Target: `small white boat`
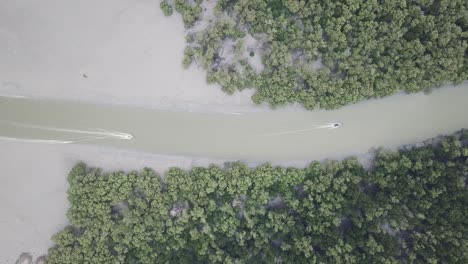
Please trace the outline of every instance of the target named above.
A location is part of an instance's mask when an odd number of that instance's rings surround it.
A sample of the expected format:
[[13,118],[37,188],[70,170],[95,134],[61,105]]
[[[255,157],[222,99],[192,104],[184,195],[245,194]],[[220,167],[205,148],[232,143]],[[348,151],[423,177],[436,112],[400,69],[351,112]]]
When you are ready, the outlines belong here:
[[343,123],[330,123],[329,126],[330,129],[335,129],[343,126]]

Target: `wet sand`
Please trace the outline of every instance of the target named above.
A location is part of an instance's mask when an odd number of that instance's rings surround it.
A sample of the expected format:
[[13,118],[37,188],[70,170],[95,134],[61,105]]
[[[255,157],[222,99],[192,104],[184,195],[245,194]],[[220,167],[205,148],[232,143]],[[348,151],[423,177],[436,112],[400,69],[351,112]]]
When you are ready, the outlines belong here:
[[[184,27],[178,14],[165,18],[159,9],[159,2],[151,0],[100,0],[63,1],[1,0],[0,6],[0,94],[38,98],[49,98],[108,104],[139,106],[151,109],[180,111],[228,113],[269,111],[267,107],[253,105],[250,99],[251,89],[229,97],[215,85],[206,85],[204,72],[194,66],[187,70],[181,68],[184,45]],[[48,247],[52,245],[51,236],[62,229],[67,223],[66,176],[71,167],[79,160],[110,170],[133,170],[148,166],[162,173],[172,166],[187,168],[194,166],[205,166],[212,162],[222,164],[224,159],[215,159],[157,155],[90,146],[37,144],[20,142],[0,141],[0,168],[2,172],[0,198],[0,263],[13,263],[22,252],[31,252],[35,258],[45,253]],[[300,167],[306,165],[306,161],[275,163]],[[404,143],[416,142],[421,136],[407,135]],[[404,108],[411,110],[411,100],[405,100]],[[349,144],[358,146],[360,139],[356,137]],[[250,161],[251,166],[262,161]],[[401,129],[396,132],[404,134],[405,130]],[[404,142],[390,142],[394,145]],[[343,158],[330,155],[329,158]],[[289,111],[298,107],[288,107]],[[389,134],[393,131],[381,131]],[[363,155],[363,160],[370,155]],[[395,115],[395,119],[402,117]]]
[[[214,85],[206,85],[205,73],[194,66],[187,70],[182,69],[182,58],[185,45],[183,24],[179,15],[164,17],[159,8],[159,1],[147,0],[138,1],[128,0],[35,1],[31,0],[2,0],[0,6],[0,94],[19,97],[50,98],[107,104],[139,106],[151,109],[204,112],[256,111],[269,108],[253,106],[250,99],[251,90],[229,96]],[[141,169],[145,165],[164,172],[170,165],[187,168],[195,164],[205,165],[218,160],[153,155],[85,146],[60,146],[19,142],[0,141],[0,168],[3,174],[0,178],[0,205],[2,209],[0,220],[0,263],[13,263],[22,251],[30,252],[36,257],[44,253],[52,243],[50,237],[66,225],[66,212],[68,205],[66,199],[66,175],[75,162],[82,159],[90,164],[111,170],[120,169]]]
[[147,0],[138,1],[128,0],[83,0],[79,1],[65,0],[60,1],[46,0],[39,2],[31,0],[2,0],[0,6],[0,95],[16,95],[40,98],[49,98],[98,103],[131,105],[166,110],[209,112],[228,112],[236,110],[249,111],[267,110],[269,108],[254,106],[250,99],[253,90],[247,90],[230,96],[221,91],[217,85],[206,85],[206,73],[194,65],[188,70],[182,68],[183,51],[185,47],[185,31],[180,15],[175,14],[170,17],[164,17],[159,8],[159,1]]
[[0,141],[0,168],[2,172],[0,179],[0,205],[2,211],[0,215],[0,263],[10,264],[15,262],[19,255],[23,252],[29,252],[36,258],[41,255],[47,253],[47,249],[52,245],[51,236],[61,230],[67,225],[66,212],[69,206],[66,193],[68,186],[66,178],[69,171],[77,161],[83,161],[92,166],[101,167],[109,171],[121,170],[125,171],[140,170],[145,167],[149,167],[162,174],[170,167],[176,167],[189,168],[193,166],[206,166],[212,163],[223,164],[223,160],[155,155],[144,153],[139,153],[114,149],[89,146],[44,144],[40,143],[28,143],[13,141]]

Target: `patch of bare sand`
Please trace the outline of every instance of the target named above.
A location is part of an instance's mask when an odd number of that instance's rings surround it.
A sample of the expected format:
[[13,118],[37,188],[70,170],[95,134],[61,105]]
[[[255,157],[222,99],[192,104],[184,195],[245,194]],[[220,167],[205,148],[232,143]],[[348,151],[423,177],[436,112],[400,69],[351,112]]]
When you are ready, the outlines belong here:
[[35,257],[47,253],[47,249],[52,245],[51,236],[61,230],[67,225],[66,212],[69,206],[66,196],[68,186],[67,175],[70,169],[79,161],[83,161],[92,166],[102,167],[110,171],[121,170],[125,171],[140,170],[144,167],[149,167],[162,174],[170,167],[189,168],[193,166],[206,166],[212,163],[222,164],[224,161],[211,159],[165,156],[101,148],[90,146],[45,144],[39,143],[35,144],[15,141],[0,141],[0,154],[2,177],[0,177],[0,204],[2,211],[0,218],[0,263],[10,264],[15,262],[22,252],[29,252]]
[[[47,249],[53,245],[51,239],[52,235],[63,229],[67,225],[66,212],[69,206],[66,196],[68,185],[66,178],[69,171],[78,161],[85,161],[88,165],[104,168],[106,172],[120,170],[124,171],[139,170],[145,167],[150,167],[162,175],[171,167],[179,167],[188,169],[194,166],[207,166],[211,164],[223,165],[226,160],[191,157],[158,155],[82,145],[63,145],[19,142],[15,141],[0,141],[0,152],[1,168],[3,175],[0,179],[0,203],[2,210],[0,218],[0,263],[13,264],[22,252],[28,252],[36,257],[47,253]],[[273,165],[279,165],[301,167],[307,165],[308,161],[295,161],[291,162],[273,163]],[[248,165],[255,166],[265,161],[246,161]]]
[[208,112],[259,111],[269,110],[266,106],[255,106],[250,100],[253,90],[246,90],[230,96],[226,94],[216,85],[206,85],[206,72],[193,65],[188,71],[182,68],[183,51],[185,47],[185,31],[180,14],[175,14],[170,17],[164,17],[159,7],[159,1],[149,0],[100,0],[62,1],[44,0],[39,3],[33,0],[2,0],[0,6],[0,94],[6,95],[61,99],[99,103],[131,105],[166,110]]

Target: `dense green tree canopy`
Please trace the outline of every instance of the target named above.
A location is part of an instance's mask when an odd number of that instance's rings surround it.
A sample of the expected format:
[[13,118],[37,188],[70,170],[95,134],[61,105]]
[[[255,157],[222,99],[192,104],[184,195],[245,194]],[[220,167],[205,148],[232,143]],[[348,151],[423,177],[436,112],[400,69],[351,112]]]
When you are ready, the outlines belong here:
[[[309,109],[319,108],[331,109],[371,98],[388,96],[402,90],[409,93],[432,89],[448,82],[459,83],[468,79],[468,0],[339,0],[335,1],[323,0],[218,0],[214,10],[216,18],[204,19],[208,12],[202,0],[176,0],[171,3],[182,16],[187,28],[193,27],[198,22],[208,24],[197,32],[189,31],[191,41],[187,45],[196,52],[186,54],[184,65],[189,65],[193,60],[199,61],[208,72],[208,80],[220,83],[227,93],[246,88],[256,88],[253,100],[258,103],[267,102],[273,106],[298,103]],[[261,42],[260,52],[253,52],[252,47],[245,46],[241,57],[222,60],[223,45],[229,39],[239,47],[247,34]],[[247,54],[259,54],[265,68],[258,72],[252,70]]]
[[167,2],[164,1],[160,3],[160,7],[163,12],[163,13],[165,16],[169,16],[173,14],[173,10],[172,6],[167,3]]
[[468,263],[468,197],[467,186],[468,164],[468,132],[463,132],[429,145],[395,151],[379,151],[370,170],[366,170],[354,158],[341,162],[312,163],[305,169],[275,167],[265,164],[252,169],[239,162],[226,164],[223,168],[215,166],[194,168],[188,171],[177,168],[170,169],[163,179],[149,169],[127,174],[122,172],[104,173],[99,169],[90,168],[81,163],[75,166],[69,175],[70,188],[68,194],[71,205],[68,216],[71,226],[54,236],[55,246],[49,250],[48,262],[53,264],[102,263],[342,263]]

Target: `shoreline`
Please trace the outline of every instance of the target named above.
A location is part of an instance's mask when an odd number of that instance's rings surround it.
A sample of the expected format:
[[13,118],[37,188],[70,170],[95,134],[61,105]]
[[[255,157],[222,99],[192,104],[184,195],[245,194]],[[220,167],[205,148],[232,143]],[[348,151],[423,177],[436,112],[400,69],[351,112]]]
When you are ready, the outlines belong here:
[[[308,112],[297,103],[272,110],[267,104],[255,105],[250,98],[254,90],[248,89],[229,95],[223,92],[219,85],[207,84],[205,71],[193,65],[187,69],[182,68],[183,52],[186,44],[184,38],[186,30],[178,13],[168,18],[164,16],[157,3],[147,0],[131,3],[127,0],[104,0],[97,3],[91,0],[84,0],[77,4],[70,0],[57,3],[51,0],[44,0],[41,6],[36,8],[33,0],[19,1],[8,1],[0,7],[0,55],[5,63],[0,64],[0,95],[38,99],[47,99],[150,109],[165,111],[206,113],[223,113],[294,112]],[[350,107],[376,100],[385,100],[400,96],[401,92],[383,99],[372,99],[348,106]],[[20,23],[16,20],[25,12],[31,14]],[[75,43],[83,43],[78,48]],[[47,6],[56,6],[52,10]]]
[[[9,206],[5,206],[0,220],[2,233],[4,234],[0,240],[0,261],[7,264],[13,264],[21,253],[27,252],[36,258],[47,253],[47,249],[52,245],[51,236],[69,224],[66,215],[69,205],[66,195],[68,188],[67,176],[72,167],[79,161],[83,161],[91,167],[98,167],[103,168],[103,172],[120,171],[128,172],[149,167],[163,177],[170,167],[178,167],[185,169],[213,164],[221,166],[226,162],[235,160],[169,155],[162,155],[140,152],[120,150],[115,148],[83,145],[47,145],[39,143],[11,142],[0,142],[3,146],[0,157],[9,164],[10,170],[3,168],[6,174],[15,173],[18,177],[7,177],[0,180],[1,186],[10,186],[7,190],[2,191],[2,203],[5,205],[5,197],[10,197]],[[378,149],[372,149],[368,152],[344,157],[327,158],[317,161],[324,162],[331,160],[340,161],[354,157],[368,170],[377,153]],[[268,162],[274,166],[303,168],[315,160],[296,161]],[[436,143],[440,136],[434,138],[386,149],[393,150],[404,149]],[[254,167],[267,162],[262,160],[240,160],[250,167]],[[27,162],[32,165],[27,167],[20,165]],[[33,177],[33,174],[39,174],[41,178]],[[46,174],[49,180],[43,179]],[[8,226],[2,226],[9,222]]]
[[[295,104],[273,110],[265,104],[256,106],[250,98],[254,90],[248,89],[230,96],[220,90],[219,85],[207,85],[206,72],[193,65],[187,70],[182,67],[185,29],[179,14],[168,17],[163,16],[158,3],[150,0],[134,2],[127,0],[103,0],[61,1],[43,0],[40,5],[31,0],[17,1],[7,0],[0,4],[0,56],[5,60],[0,66],[0,94],[14,97],[120,107],[149,109],[167,112],[189,112],[218,115],[235,115],[263,113],[303,113],[310,112]],[[91,166],[112,170],[140,170],[146,166],[163,175],[171,165],[187,169],[196,166],[219,165],[236,159],[214,158],[192,155],[153,154],[148,152],[127,150],[115,147],[104,147],[89,145],[60,145],[0,140],[0,156],[4,177],[0,178],[0,203],[3,209],[0,218],[0,263],[13,264],[22,251],[30,252],[36,257],[43,255],[52,244],[50,237],[67,225],[66,214],[68,207],[66,193],[68,188],[67,177],[69,171],[80,159]],[[315,110],[314,114],[326,114],[327,118],[333,119],[344,111],[357,108],[368,111],[376,109],[364,107],[378,100],[380,109],[394,101],[404,101],[401,106],[410,111],[415,98],[424,97],[424,102],[432,95],[414,94],[404,95],[400,93],[381,99],[372,99],[344,107],[335,111]],[[253,166],[268,162],[275,166],[303,167],[315,159],[298,159],[277,161],[257,159],[239,159],[249,166]],[[363,165],[370,164],[375,154],[375,149],[370,149],[366,152],[358,151],[354,145],[339,147],[353,149],[356,153],[349,155],[328,156],[317,161],[342,160],[355,155]],[[447,93],[448,89],[468,89],[468,81],[460,86],[447,85],[443,88],[434,89],[433,93]],[[390,141],[386,149],[404,148],[405,144],[397,145],[396,141]],[[348,143],[363,135],[350,133]],[[407,126],[402,126],[401,130],[394,128],[394,133],[406,133]],[[405,134],[405,142],[414,142],[414,136]],[[355,111],[358,118],[363,116],[364,111]],[[410,145],[423,144],[427,137],[423,139]],[[366,124],[355,124],[363,131]],[[317,147],[317,156],[324,156]],[[383,128],[375,133],[386,133]],[[354,125],[348,122],[345,129]]]
[[[95,100],[90,100],[86,98],[70,98],[58,96],[51,97],[47,96],[42,96],[38,94],[17,94],[5,93],[0,90],[0,97],[20,99],[27,99],[37,101],[41,101],[45,100],[49,101],[96,105],[101,106],[117,107],[141,109],[163,112],[169,112],[182,113],[184,112],[200,114],[235,115],[241,115],[272,112],[283,113],[289,113],[293,112],[302,113],[334,112],[347,108],[363,105],[376,101],[382,101],[385,103],[400,97],[431,96],[431,94],[443,92],[448,89],[468,88],[468,80],[460,84],[447,84],[441,87],[436,88],[429,93],[423,91],[409,94],[404,92],[400,92],[383,98],[373,98],[332,110],[318,109],[312,111],[308,110],[297,104],[287,105],[274,109],[265,104],[257,105],[250,101],[243,105],[227,105],[231,108],[226,108],[223,103],[209,104],[195,103],[183,106],[177,105],[165,106],[141,104],[133,102],[127,102]],[[247,89],[249,93],[253,89]]]

